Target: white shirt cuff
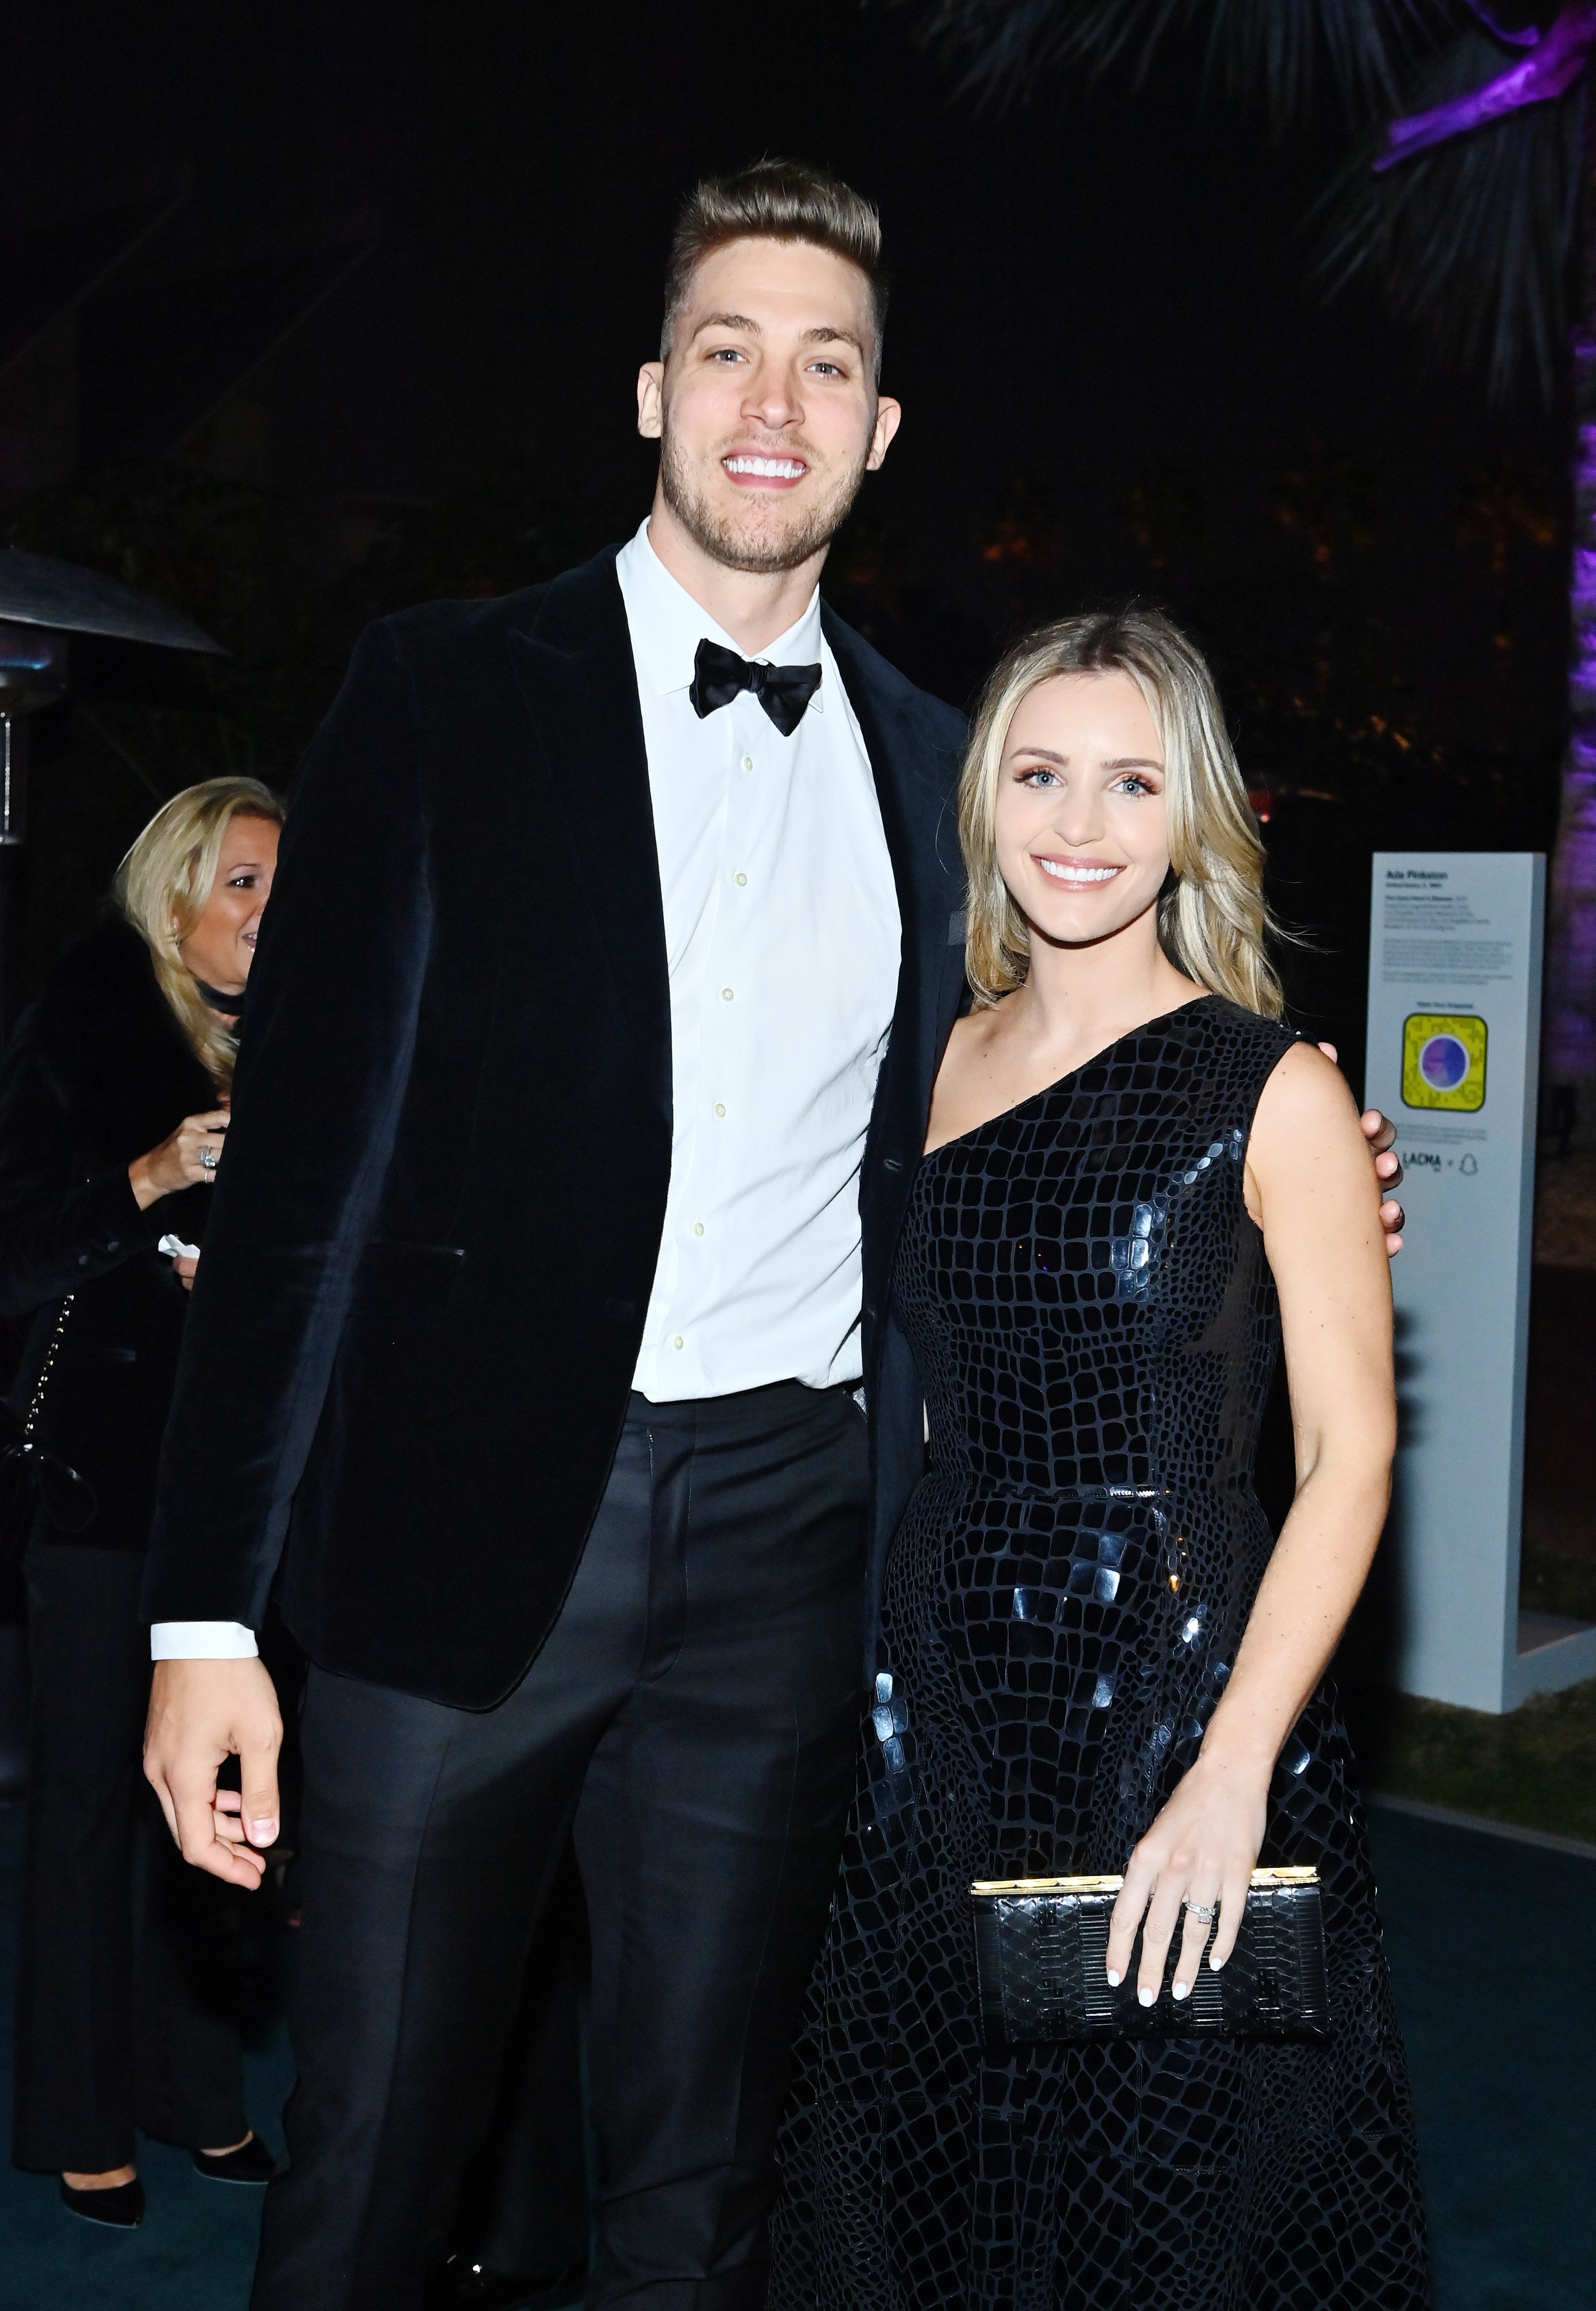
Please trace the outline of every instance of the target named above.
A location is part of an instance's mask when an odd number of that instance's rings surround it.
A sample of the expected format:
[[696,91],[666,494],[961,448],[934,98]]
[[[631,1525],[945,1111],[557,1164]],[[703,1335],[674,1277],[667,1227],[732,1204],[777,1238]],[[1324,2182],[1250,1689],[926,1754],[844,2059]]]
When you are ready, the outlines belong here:
[[253,1630],[231,1621],[181,1621],[153,1624],[151,1630],[151,1657],[153,1661],[184,1659],[236,1659],[257,1657],[257,1646]]

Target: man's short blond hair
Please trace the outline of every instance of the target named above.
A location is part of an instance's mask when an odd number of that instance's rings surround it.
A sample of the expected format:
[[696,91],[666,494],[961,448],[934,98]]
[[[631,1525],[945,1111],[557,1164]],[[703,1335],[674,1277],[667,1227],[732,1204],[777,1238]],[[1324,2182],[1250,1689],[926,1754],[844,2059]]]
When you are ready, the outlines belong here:
[[676,324],[687,300],[695,268],[716,249],[744,237],[807,242],[830,250],[859,267],[869,285],[875,376],[878,383],[888,283],[881,262],[881,230],[877,210],[839,178],[804,163],[766,158],[732,175],[702,179],[684,202],[673,235],[666,278],[661,359],[668,358]]

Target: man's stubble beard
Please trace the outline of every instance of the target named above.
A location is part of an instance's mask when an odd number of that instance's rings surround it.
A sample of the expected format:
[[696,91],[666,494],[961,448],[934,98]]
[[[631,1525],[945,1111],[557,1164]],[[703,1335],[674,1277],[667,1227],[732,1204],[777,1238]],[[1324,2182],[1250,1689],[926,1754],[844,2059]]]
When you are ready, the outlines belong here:
[[[667,420],[661,433],[660,487],[667,506],[700,549],[721,566],[749,574],[776,575],[798,567],[828,546],[850,510],[866,470],[867,452],[862,452],[856,467],[831,498],[812,505],[789,528],[764,539],[741,532],[728,518],[718,512],[696,482],[693,470],[678,453]],[[781,501],[765,501],[774,515]]]

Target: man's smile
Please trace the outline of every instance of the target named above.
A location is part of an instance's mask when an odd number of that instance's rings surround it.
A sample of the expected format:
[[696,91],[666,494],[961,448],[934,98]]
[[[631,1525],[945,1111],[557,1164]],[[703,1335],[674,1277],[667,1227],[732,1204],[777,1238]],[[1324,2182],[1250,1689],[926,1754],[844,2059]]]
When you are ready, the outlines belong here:
[[808,470],[807,462],[797,458],[764,455],[750,452],[731,453],[721,459],[722,469],[740,486],[789,487],[803,478]]

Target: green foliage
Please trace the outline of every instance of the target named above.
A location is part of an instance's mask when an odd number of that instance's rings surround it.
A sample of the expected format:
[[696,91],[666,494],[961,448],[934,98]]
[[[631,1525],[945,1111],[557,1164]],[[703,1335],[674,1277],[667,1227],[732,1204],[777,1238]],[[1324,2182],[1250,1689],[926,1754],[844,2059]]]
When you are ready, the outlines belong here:
[[1504,1715],[1491,1715],[1408,1696],[1349,1694],[1347,1713],[1367,1787],[1550,1833],[1596,1842],[1596,1681],[1537,1698]]

